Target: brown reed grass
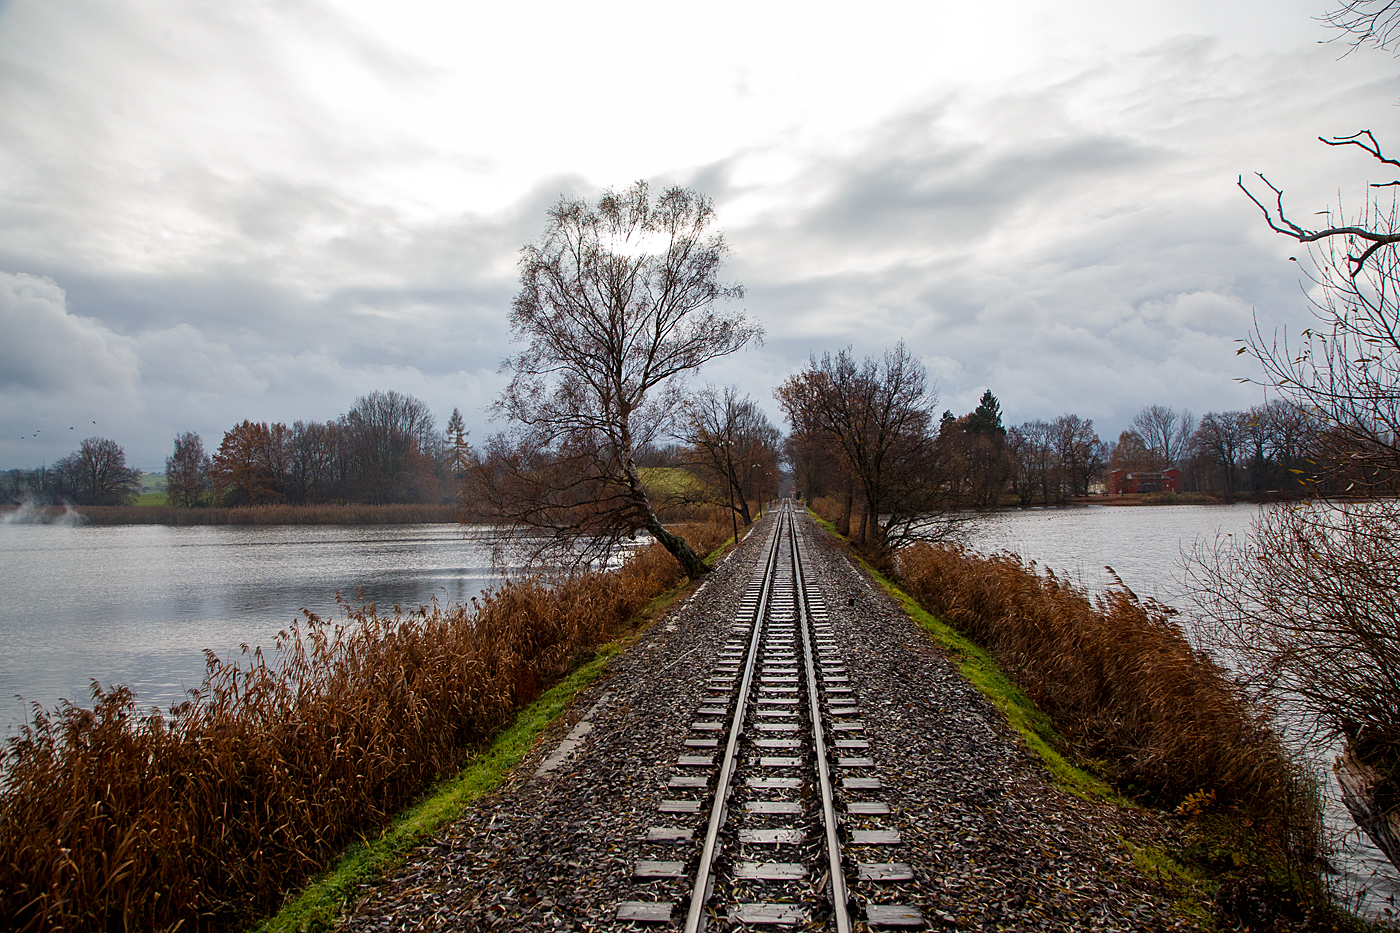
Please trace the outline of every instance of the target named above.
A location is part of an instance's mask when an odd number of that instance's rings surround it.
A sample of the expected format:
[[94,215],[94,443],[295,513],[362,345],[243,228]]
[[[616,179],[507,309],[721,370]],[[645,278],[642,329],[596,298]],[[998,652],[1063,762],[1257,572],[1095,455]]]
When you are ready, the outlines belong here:
[[[93,689],[91,710],[65,702],[54,712],[40,711],[0,755],[0,919],[8,930],[224,930],[272,912],[287,893],[351,841],[377,829],[436,779],[453,771],[517,710],[534,699],[585,654],[625,627],[654,596],[685,578],[676,562],[660,546],[651,546],[613,573],[513,581],[467,606],[380,617],[372,607],[349,608],[345,620],[330,621],[311,616],[282,636],[270,661],[257,649],[232,663],[209,657],[208,674],[195,698],[164,713],[140,711],[129,688]],[[699,549],[728,537],[728,525],[686,528]]]
[[986,557],[958,547],[920,545],[901,551],[896,562],[901,585],[926,608],[991,652],[1001,666],[1054,721],[1077,756],[1098,761],[1118,788],[1162,806],[1197,809],[1206,804],[1241,816],[1258,836],[1253,840],[1292,864],[1311,859],[1321,848],[1316,787],[1283,747],[1264,712],[1252,707],[1234,686],[1227,672],[1191,646],[1166,607],[1117,586],[1095,599],[1062,578],[1004,553]]

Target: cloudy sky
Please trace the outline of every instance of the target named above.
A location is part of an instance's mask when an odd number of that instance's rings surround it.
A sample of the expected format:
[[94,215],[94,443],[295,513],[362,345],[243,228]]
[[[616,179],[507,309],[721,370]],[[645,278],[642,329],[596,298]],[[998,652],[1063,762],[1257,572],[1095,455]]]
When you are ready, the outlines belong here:
[[765,345],[707,368],[699,380],[735,384],[771,406],[771,389],[814,354],[849,346],[867,355],[906,339],[939,384],[940,406],[963,414],[991,387],[1011,424],[1076,411],[1111,440],[1146,403],[1205,411],[1246,407],[1264,398],[1237,346],[1256,314],[1265,328],[1305,326],[1298,245],[1269,232],[1234,180],[1260,170],[1283,187],[1297,216],[1355,202],[1378,173],[1363,152],[1326,149],[1315,138],[1370,128],[1399,148],[1400,65],[1386,53],[1322,43],[1325,0],[1000,2],[995,22],[966,2],[875,2],[842,9],[793,3],[503,3],[159,0],[0,0],[0,469],[51,462],[94,433],[119,440],[136,466],[160,471],[177,432],[199,431],[211,449],[238,420],[332,419],[375,388],[420,396],[443,422],[459,406],[476,438],[493,429],[483,411],[500,387],[519,248],[542,232],[547,207],[563,194],[587,196],[640,179],[693,186],[712,197],[733,251],[725,278],[746,285],[745,309],[767,328]]

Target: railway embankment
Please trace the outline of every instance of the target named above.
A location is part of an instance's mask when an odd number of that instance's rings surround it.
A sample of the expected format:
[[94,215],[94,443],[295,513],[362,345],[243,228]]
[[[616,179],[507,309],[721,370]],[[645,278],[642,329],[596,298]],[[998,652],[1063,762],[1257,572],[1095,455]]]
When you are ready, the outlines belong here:
[[[959,671],[957,653],[941,645],[823,532],[808,534],[807,577],[828,610],[825,623],[843,651],[846,682],[859,694],[867,756],[879,767],[884,828],[898,836],[900,861],[911,869],[897,895],[931,929],[1190,929],[1265,920],[1280,930],[1293,922],[1254,885],[1228,890],[1175,860],[1192,807],[1176,818],[1127,804],[1100,784],[1057,778],[987,697]],[[751,535],[684,604],[644,633],[543,737],[498,789],[412,854],[397,872],[360,891],[341,928],[354,931],[431,929],[588,930],[667,928],[618,909],[647,900],[683,905],[685,877],[700,855],[700,833],[657,840],[658,817],[678,794],[673,783],[699,710],[713,702],[714,665],[734,636],[735,616],[763,553],[763,535]],[[686,864],[679,877],[642,877],[638,866],[665,862]],[[809,875],[814,899],[830,884],[819,872]],[[869,889],[854,888],[857,924]],[[671,912],[673,927],[685,911]]]

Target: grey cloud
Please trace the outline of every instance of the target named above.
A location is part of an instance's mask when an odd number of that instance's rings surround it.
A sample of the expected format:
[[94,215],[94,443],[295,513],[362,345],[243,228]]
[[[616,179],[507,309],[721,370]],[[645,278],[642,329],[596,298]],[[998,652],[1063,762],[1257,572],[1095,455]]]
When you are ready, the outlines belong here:
[[[374,199],[361,186],[377,165],[404,171],[453,157],[346,131],[297,92],[267,21],[287,18],[390,83],[432,81],[433,74],[309,0],[282,9],[255,9],[23,4],[24,16],[43,20],[44,55],[0,42],[0,268],[11,291],[0,290],[0,467],[29,465],[68,451],[17,445],[21,425],[103,422],[143,466],[159,466],[176,431],[199,430],[211,444],[238,419],[332,418],[368,390],[393,388],[422,396],[443,419],[457,405],[479,437],[507,344],[518,247],[538,236],[559,194],[596,194],[592,181],[568,173],[543,179],[504,210],[425,219]],[[937,88],[924,104],[848,140],[842,152],[795,152],[782,133],[698,169],[667,167],[655,177],[691,184],[715,197],[734,252],[726,274],[748,286],[747,309],[768,327],[767,345],[713,365],[699,379],[735,382],[771,407],[771,388],[817,353],[846,346],[874,354],[905,338],[939,381],[944,406],[963,413],[991,386],[1013,422],[1077,410],[1110,437],[1145,403],[1224,409],[1259,401],[1234,346],[1254,312],[1286,325],[1307,318],[1287,249],[1232,186],[1238,172],[1286,166],[1301,209],[1330,196],[1294,180],[1322,177],[1312,134],[1349,131],[1394,102],[1392,85],[1338,75],[1330,55],[1226,56],[1208,42],[1186,39],[1031,90],[1017,88],[971,103],[966,90]],[[203,130],[276,139],[276,158],[239,163],[197,136]],[[770,149],[806,163],[786,182],[750,184],[741,168]],[[222,95],[257,105],[191,118]],[[767,207],[726,222],[726,206],[744,199]],[[65,70],[50,62],[91,54],[85,67]]]
[[[1237,164],[1253,154],[1237,148],[1245,135],[1273,140],[1280,159],[1308,144],[1290,104],[1271,118],[1265,116],[1280,79],[1278,60],[1224,61],[1204,42],[1178,42],[1142,57],[1154,81],[1122,91],[1122,129],[1073,128],[1063,87],[985,104],[1019,114],[1039,108],[1052,137],[1027,132],[974,145],[939,135],[938,122],[949,108],[945,101],[880,127],[849,155],[815,158],[787,187],[805,194],[729,232],[750,308],[769,326],[768,351],[801,366],[810,353],[852,345],[861,353],[879,352],[901,337],[923,356],[941,384],[944,405],[960,413],[971,409],[984,388],[993,388],[1012,422],[1073,411],[1095,419],[1104,437],[1115,436],[1142,405],[1160,403],[1203,411],[1246,407],[1263,399],[1260,387],[1237,381],[1258,375],[1249,359],[1234,354],[1255,313],[1294,329],[1307,317],[1288,243],[1263,231],[1256,211],[1233,187]],[[1307,88],[1331,62],[1295,58],[1285,91]],[[727,198],[740,198],[736,165],[705,168]],[[1203,97],[1211,65],[1230,75]],[[1358,91],[1381,105],[1381,90],[1368,84]],[[1335,93],[1319,87],[1311,107]]]
[[89,393],[126,394],[133,389],[138,378],[136,359],[128,343],[94,319],[68,314],[63,292],[53,281],[30,275],[0,274],[0,332],[6,336],[0,343],[0,387],[28,392],[73,395]]
[[[73,268],[71,256],[49,256],[45,279],[27,275],[6,277],[37,294],[45,325],[5,310],[3,332],[23,335],[12,345],[27,348],[28,357],[4,364],[5,398],[0,401],[0,465],[26,466],[63,455],[68,423],[93,421],[82,389],[103,373],[124,378],[124,405],[97,418],[143,467],[159,468],[175,433],[195,429],[212,445],[239,420],[325,420],[348,409],[357,395],[388,387],[420,396],[444,420],[458,406],[477,437],[487,428],[484,410],[502,382],[495,370],[508,349],[507,313],[515,285],[517,249],[542,231],[547,208],[564,192],[586,193],[579,178],[563,176],[545,181],[497,215],[466,215],[424,223],[313,191],[265,229],[232,238],[233,246],[215,260],[173,275]],[[333,200],[347,220],[342,235],[316,250],[297,242],[297,231]],[[292,191],[253,184],[248,201],[269,203]],[[54,392],[55,381],[81,379],[70,398]],[[16,444],[20,432],[43,427],[42,442]],[[0,251],[0,269],[24,260]],[[94,359],[73,371],[88,346]]]

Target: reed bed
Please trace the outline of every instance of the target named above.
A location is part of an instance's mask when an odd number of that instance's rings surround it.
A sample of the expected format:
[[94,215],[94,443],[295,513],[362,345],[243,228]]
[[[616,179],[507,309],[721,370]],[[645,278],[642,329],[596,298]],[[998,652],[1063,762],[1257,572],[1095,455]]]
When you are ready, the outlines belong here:
[[958,547],[918,545],[899,552],[897,567],[902,587],[934,614],[992,652],[999,664],[1054,721],[1077,756],[1098,761],[1118,787],[1133,795],[1192,814],[1206,809],[1237,814],[1256,836],[1253,841],[1293,864],[1310,859],[1321,847],[1315,783],[1296,764],[1270,727],[1269,717],[1246,702],[1225,671],[1189,643],[1167,608],[1118,586],[1094,600],[1074,584],[1005,553],[986,557]]
[[[206,680],[194,698],[165,712],[141,710],[129,688],[93,689],[91,710],[65,702],[52,712],[40,710],[0,754],[0,925],[15,930],[224,930],[272,912],[284,896],[350,842],[377,829],[439,777],[450,774],[517,711],[566,673],[580,657],[624,628],[649,600],[684,577],[665,550],[652,545],[614,572],[511,582],[467,606],[379,617],[373,607],[349,608],[345,620],[331,621],[312,616],[281,636],[270,660],[258,649],[231,663],[210,656]],[[728,536],[728,526],[683,528],[698,549],[710,549]]]

